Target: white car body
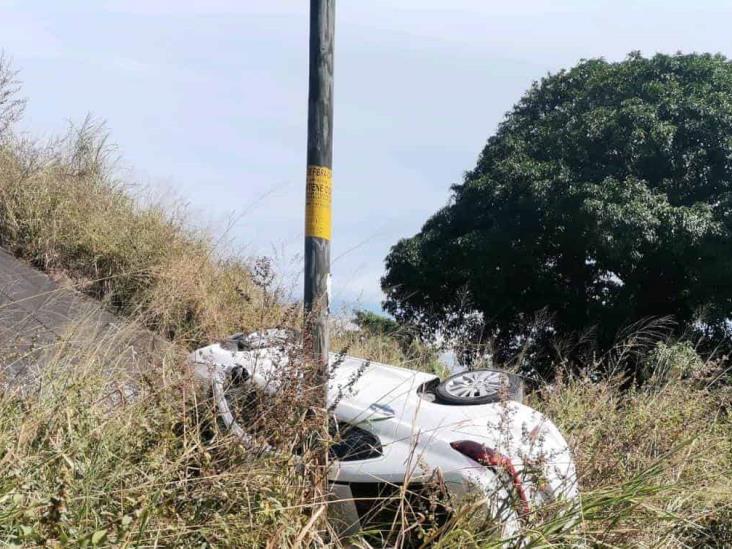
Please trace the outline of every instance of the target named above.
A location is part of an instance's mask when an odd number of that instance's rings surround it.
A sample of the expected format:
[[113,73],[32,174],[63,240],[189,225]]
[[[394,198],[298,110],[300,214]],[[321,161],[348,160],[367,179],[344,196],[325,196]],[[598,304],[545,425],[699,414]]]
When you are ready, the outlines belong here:
[[[382,446],[382,455],[361,460],[332,462],[329,475],[340,516],[351,532],[359,528],[359,514],[353,500],[356,486],[377,483],[399,485],[427,480],[438,470],[451,495],[459,497],[472,492],[485,500],[482,506],[504,523],[504,533],[511,534],[519,529],[521,514],[516,503],[516,482],[522,483],[524,505],[532,510],[556,498],[575,500],[578,496],[575,468],[569,447],[555,425],[542,414],[518,402],[506,401],[480,405],[446,405],[427,398],[420,389],[438,379],[435,375],[349,357],[341,357],[331,354],[331,376],[328,393],[329,403],[337,420],[366,430],[377,436]],[[219,387],[233,368],[244,367],[251,381],[266,391],[277,391],[276,373],[286,359],[281,349],[269,347],[241,351],[229,349],[217,343],[193,352],[190,357],[199,376]],[[476,442],[509,459],[516,478],[512,482],[510,472],[479,463],[454,448],[451,443],[468,440]],[[222,393],[215,390],[223,416],[230,414]],[[243,438],[246,432],[229,417],[227,423]],[[541,477],[540,483],[525,475],[530,467],[533,479]]]

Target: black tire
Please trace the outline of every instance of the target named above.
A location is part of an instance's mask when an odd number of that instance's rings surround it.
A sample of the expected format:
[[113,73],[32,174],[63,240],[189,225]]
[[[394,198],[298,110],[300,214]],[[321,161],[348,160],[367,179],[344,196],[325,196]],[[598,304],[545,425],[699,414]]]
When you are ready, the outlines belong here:
[[507,400],[523,402],[523,382],[520,376],[511,373],[490,369],[479,369],[455,374],[445,379],[436,387],[435,392],[439,401],[446,404],[461,405],[474,405],[487,404]]

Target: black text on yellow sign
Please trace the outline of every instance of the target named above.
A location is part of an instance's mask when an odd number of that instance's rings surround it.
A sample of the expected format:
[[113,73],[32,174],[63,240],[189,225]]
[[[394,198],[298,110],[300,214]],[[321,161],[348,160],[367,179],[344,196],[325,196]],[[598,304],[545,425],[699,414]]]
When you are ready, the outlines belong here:
[[308,166],[306,184],[306,208],[305,231],[306,236],[322,238],[327,240],[331,239],[332,173],[328,167]]

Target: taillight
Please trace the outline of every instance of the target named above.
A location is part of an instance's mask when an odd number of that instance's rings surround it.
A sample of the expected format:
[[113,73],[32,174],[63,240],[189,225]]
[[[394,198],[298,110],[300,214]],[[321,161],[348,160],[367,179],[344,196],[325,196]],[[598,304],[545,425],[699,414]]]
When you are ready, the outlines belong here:
[[477,442],[468,440],[463,440],[450,443],[451,447],[469,458],[491,469],[497,473],[502,471],[508,474],[518,497],[521,503],[521,514],[526,516],[530,511],[529,502],[519,474],[510,459],[497,451]]

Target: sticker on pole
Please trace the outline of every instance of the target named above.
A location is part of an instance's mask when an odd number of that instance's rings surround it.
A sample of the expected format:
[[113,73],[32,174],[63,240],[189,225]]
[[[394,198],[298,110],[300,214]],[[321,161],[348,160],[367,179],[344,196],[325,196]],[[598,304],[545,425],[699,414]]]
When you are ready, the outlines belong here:
[[306,208],[305,231],[306,236],[331,240],[331,215],[332,193],[332,172],[329,168],[317,166],[308,166],[306,182]]

